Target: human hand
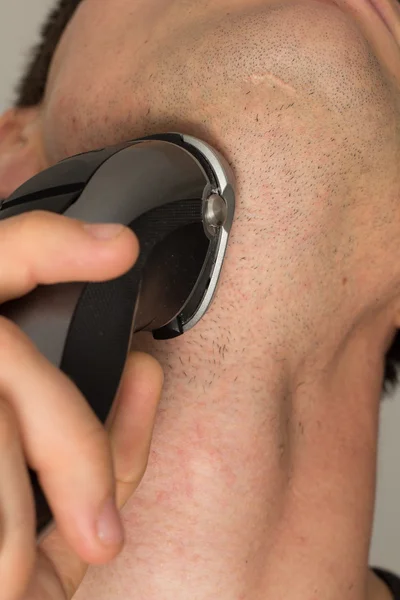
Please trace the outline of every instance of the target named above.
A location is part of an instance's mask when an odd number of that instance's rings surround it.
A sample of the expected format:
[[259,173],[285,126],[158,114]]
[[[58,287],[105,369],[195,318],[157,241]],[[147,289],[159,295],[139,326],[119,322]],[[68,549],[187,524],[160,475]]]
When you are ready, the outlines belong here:
[[[43,357],[27,336],[12,323],[0,317],[0,583],[2,600],[64,600],[72,598],[83,577],[88,564],[103,564],[114,558],[123,547],[122,530],[117,509],[113,517],[112,502],[116,497],[118,508],[122,507],[139,483],[146,468],[154,420],[164,378],[160,365],[150,356],[140,353],[132,354],[128,360],[119,393],[105,427],[99,421],[78,389],[66,376]],[[0,221],[0,303],[25,295],[38,285],[75,281],[104,281],[123,275],[134,263],[138,254],[138,242],[131,231],[122,227],[117,236],[107,239],[94,237],[81,222],[50,213],[34,212]],[[34,503],[26,464],[37,471],[55,519],[55,528],[36,543]],[[110,523],[104,523],[99,538],[97,531],[100,516],[108,503]]]

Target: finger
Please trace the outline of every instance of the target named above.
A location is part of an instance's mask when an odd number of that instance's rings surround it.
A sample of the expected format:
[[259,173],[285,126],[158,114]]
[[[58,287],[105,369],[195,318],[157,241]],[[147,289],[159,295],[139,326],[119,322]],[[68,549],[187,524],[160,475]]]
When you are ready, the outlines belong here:
[[115,278],[124,273],[132,266],[138,255],[138,242],[136,236],[128,228],[117,225],[91,225],[56,214],[43,211],[34,211],[0,221],[0,303],[26,294],[40,284],[50,284],[69,281],[101,281]]
[[[155,417],[161,394],[163,382],[163,372],[158,362],[148,355],[141,353],[134,353],[129,358],[127,363],[116,403],[117,409],[109,420],[107,426],[110,430],[111,443],[114,451],[114,467],[117,478],[117,496],[120,508],[135,490],[146,467]],[[65,543],[59,530],[54,530],[40,544],[41,551],[49,558],[41,561],[41,567],[35,576],[36,595],[29,596],[29,600],[43,599],[39,592],[43,589],[43,581],[51,582],[53,593],[51,600],[70,600],[77,590],[84,577],[87,567]],[[54,571],[49,567],[54,565]],[[57,588],[59,595],[55,595]]]
[[33,498],[24,456],[21,445],[16,420],[11,409],[4,401],[0,399],[0,570],[1,596],[2,600],[19,600],[30,579],[35,559],[35,518]]
[[[87,562],[102,564],[115,556],[122,547],[122,539],[104,540],[104,531],[111,531],[113,514],[102,514],[115,495],[115,482],[109,440],[104,428],[71,380],[44,358],[27,337],[14,324],[0,318],[0,394],[11,404],[17,418],[25,455],[30,466],[38,473],[40,481],[60,530],[69,544]],[[118,514],[115,525],[118,530]],[[111,524],[104,521],[108,517]]]
[[138,486],[146,471],[157,410],[161,398],[164,376],[161,366],[154,358],[147,354],[138,352],[131,355],[126,367],[125,376],[122,382],[115,415],[112,414],[107,426],[110,432],[110,439],[114,464],[114,471],[116,482],[116,492],[118,508],[122,508]]

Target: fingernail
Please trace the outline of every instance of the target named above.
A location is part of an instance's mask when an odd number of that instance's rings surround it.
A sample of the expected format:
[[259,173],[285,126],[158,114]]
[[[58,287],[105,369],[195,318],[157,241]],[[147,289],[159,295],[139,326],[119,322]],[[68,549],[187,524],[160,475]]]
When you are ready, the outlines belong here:
[[102,543],[107,546],[114,546],[119,545],[123,542],[124,536],[124,532],[120,516],[114,501],[111,497],[105,504],[97,524],[97,533],[98,537]]
[[118,237],[122,233],[125,228],[123,225],[117,224],[85,224],[84,227],[86,231],[96,238],[102,240],[109,240]]

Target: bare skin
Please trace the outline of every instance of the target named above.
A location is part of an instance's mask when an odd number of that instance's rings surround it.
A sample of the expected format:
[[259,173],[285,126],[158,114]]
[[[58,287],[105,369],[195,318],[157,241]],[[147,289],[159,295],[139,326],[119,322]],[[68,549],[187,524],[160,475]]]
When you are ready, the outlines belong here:
[[[201,137],[220,149],[233,164],[238,184],[238,211],[221,284],[213,308],[196,328],[178,340],[155,343],[148,335],[138,336],[134,345],[156,357],[165,370],[165,383],[146,476],[123,512],[127,536],[124,552],[108,567],[90,568],[75,600],[168,600],[217,598],[221,600],[387,600],[390,591],[367,570],[374,502],[379,407],[384,355],[400,323],[400,268],[397,260],[400,232],[398,155],[400,151],[400,12],[395,2],[381,1],[381,7],[392,28],[391,33],[371,6],[358,0],[337,1],[199,0],[102,0],[84,0],[64,36],[53,63],[44,104],[30,120],[31,155],[43,166],[74,153],[154,132],[180,130]],[[8,192],[17,183],[8,168],[1,183]]]

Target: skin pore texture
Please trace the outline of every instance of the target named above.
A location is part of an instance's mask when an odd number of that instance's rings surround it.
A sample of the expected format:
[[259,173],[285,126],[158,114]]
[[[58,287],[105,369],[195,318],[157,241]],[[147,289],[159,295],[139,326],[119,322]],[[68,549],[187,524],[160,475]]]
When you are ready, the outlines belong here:
[[400,47],[400,14],[395,2],[380,2],[394,26],[391,34],[369,3],[358,0],[331,3],[319,0],[288,1],[234,0],[83,0],[64,35],[53,62],[44,102],[36,123],[41,135],[42,162],[48,165],[71,154],[156,132],[181,131],[203,138],[227,156],[237,176],[237,215],[219,290],[210,312],[194,329],[175,341],[155,342],[147,333],[136,337],[134,346],[155,356],[164,368],[166,380],[146,476],[124,511],[127,540],[123,553],[108,567],[90,568],[76,600],[203,600],[211,598],[222,600],[366,600],[390,598],[389,592],[368,574],[368,557],[374,506],[379,409],[384,357],[400,322],[400,266],[396,259],[400,234]]

